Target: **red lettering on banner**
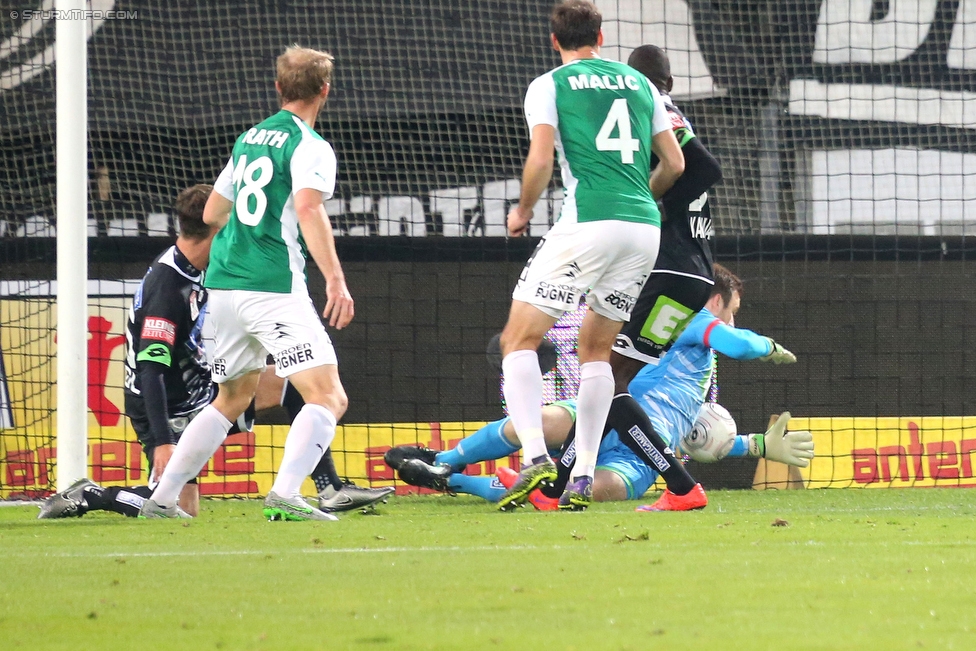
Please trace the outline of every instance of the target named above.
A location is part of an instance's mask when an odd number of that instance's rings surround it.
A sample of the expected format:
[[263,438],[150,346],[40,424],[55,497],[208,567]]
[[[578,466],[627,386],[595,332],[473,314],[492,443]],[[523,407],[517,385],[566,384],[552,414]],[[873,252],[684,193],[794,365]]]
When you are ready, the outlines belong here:
[[255,437],[254,432],[242,432],[227,437],[222,445],[214,455],[213,464],[214,474],[222,476],[235,475],[248,475],[254,473]]
[[36,481],[39,486],[46,486],[50,485],[49,472],[52,464],[48,461],[56,461],[57,457],[55,448],[50,446],[45,446],[37,450],[37,477]]
[[34,471],[35,455],[33,451],[29,450],[17,450],[8,452],[5,459],[6,465],[6,481],[7,485],[15,487],[25,487],[32,486],[35,482],[35,475]]
[[133,441],[128,443],[128,464],[129,480],[137,480],[141,479],[142,465],[142,446],[138,441]]
[[973,478],[973,455],[976,450],[976,438],[968,438],[957,441],[935,441],[923,444],[919,424],[909,420],[906,425],[910,443],[906,446],[883,446],[876,449],[864,448],[851,450],[854,482],[861,484],[871,484],[879,481],[879,464],[880,468],[880,480],[887,482],[897,481],[908,482],[926,479],[925,465],[928,467],[928,477],[936,482]]
[[928,443],[925,447],[929,458],[929,475],[934,479],[957,479],[961,476],[958,467],[957,469],[958,460],[955,443],[950,441]]
[[923,447],[920,440],[919,427],[917,423],[910,421],[906,424],[909,432],[910,443],[908,447],[908,453],[913,457],[915,474],[916,479],[924,479],[923,464]]
[[201,495],[245,495],[258,493],[257,481],[241,480],[239,481],[223,481],[200,483],[199,490]]
[[878,454],[881,465],[882,478],[886,482],[892,482],[892,475],[890,463],[889,459],[893,457],[896,459],[898,474],[898,478],[905,482],[910,480],[909,474],[907,456],[904,446],[885,446],[878,449]]
[[[255,434],[251,432],[242,432],[227,437],[222,445],[214,455],[212,466],[214,475],[225,478],[214,482],[199,483],[201,495],[239,495],[256,494],[258,490],[257,482],[249,479],[244,479],[229,481],[225,477],[253,474],[255,466],[253,459],[256,451]],[[206,466],[199,476],[203,477],[209,475]]]
[[973,477],[972,453],[976,450],[976,439],[963,439],[960,443],[960,454],[962,458],[962,473],[965,478]]
[[102,426],[114,426],[118,424],[121,414],[119,408],[106,397],[106,382],[113,350],[125,342],[125,336],[108,337],[112,324],[102,316],[89,317],[88,324],[89,336],[88,345],[88,406],[95,416],[97,423]]
[[96,443],[91,446],[92,454],[92,478],[96,483],[117,482],[125,482],[127,466],[126,461],[126,444],[122,440],[103,443]]
[[394,480],[394,471],[385,463],[384,456],[385,452],[389,450],[391,446],[365,447],[366,476],[370,482],[375,481],[390,480]]
[[856,483],[868,484],[878,482],[877,454],[876,450],[868,448],[852,450],[853,464],[853,478]]
[[429,448],[436,451],[440,451],[445,450],[441,436],[441,429],[439,421],[430,423],[431,437]]

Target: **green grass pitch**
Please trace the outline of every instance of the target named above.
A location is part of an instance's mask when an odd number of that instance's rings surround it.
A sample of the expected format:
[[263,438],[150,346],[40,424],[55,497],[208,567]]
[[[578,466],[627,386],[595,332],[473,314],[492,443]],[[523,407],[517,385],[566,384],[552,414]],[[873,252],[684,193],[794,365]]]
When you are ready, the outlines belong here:
[[138,521],[111,514],[91,514],[79,520],[37,521],[35,507],[0,508],[0,647],[4,649],[141,649],[546,649],[780,650],[785,649],[976,649],[976,523],[973,490],[711,491],[709,508],[697,513],[634,513],[634,503],[597,505],[584,513],[496,512],[477,498],[436,496],[394,498],[374,515],[347,514],[338,523],[269,523],[262,520],[259,502],[208,501],[194,521]]

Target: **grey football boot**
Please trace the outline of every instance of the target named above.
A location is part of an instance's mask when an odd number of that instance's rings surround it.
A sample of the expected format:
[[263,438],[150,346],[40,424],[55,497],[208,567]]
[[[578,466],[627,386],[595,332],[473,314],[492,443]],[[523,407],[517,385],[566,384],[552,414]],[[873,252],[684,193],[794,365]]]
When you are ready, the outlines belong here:
[[84,489],[88,487],[97,487],[97,484],[86,478],[82,478],[75,481],[66,489],[47,498],[40,508],[38,519],[50,519],[74,517],[81,517],[87,510],[88,506],[84,494]]
[[346,483],[337,491],[331,484],[318,494],[320,509],[325,512],[341,512],[367,508],[381,501],[385,501],[388,496],[395,492],[394,487],[370,488],[363,488],[351,483]]
[[324,521],[338,521],[337,517],[309,505],[301,496],[283,497],[272,491],[267,496],[264,502],[263,514],[270,521],[280,520],[303,521],[311,520]]
[[177,505],[171,506],[164,506],[160,505],[150,498],[146,500],[140,510],[138,517],[140,519],[192,519],[192,516],[186,512]]

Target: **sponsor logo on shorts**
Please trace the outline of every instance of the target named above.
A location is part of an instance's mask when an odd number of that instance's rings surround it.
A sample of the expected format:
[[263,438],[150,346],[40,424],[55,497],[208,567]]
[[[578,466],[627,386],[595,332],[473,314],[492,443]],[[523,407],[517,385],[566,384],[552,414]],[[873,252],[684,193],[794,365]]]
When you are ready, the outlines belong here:
[[[647,455],[652,461],[659,472],[664,472],[670,468],[670,464],[659,451],[655,448],[642,430],[636,425],[627,431],[633,439]],[[670,448],[665,449],[670,453]]]
[[624,312],[629,313],[632,311],[636,301],[636,297],[617,291],[616,291],[604,298],[604,302]]
[[559,463],[567,468],[571,468],[575,460],[576,453],[575,440],[573,440],[560,458]]
[[631,341],[624,335],[618,335],[615,340],[614,348],[624,349],[628,349],[632,347]]
[[544,299],[563,302],[569,305],[575,305],[577,301],[577,289],[568,285],[556,285],[544,282],[539,282],[534,296]]
[[176,325],[172,322],[162,318],[156,317],[147,317],[144,321],[140,337],[143,339],[162,341],[172,346],[175,342],[176,332]]
[[227,374],[226,367],[226,358],[215,358],[211,364],[211,369],[212,375],[224,377]]
[[574,261],[567,265],[568,269],[566,272],[562,273],[560,277],[567,277],[571,279],[575,279],[581,272],[581,269],[579,265],[576,261]]
[[290,347],[280,352],[274,356],[276,366],[280,369],[286,369],[292,366],[314,360],[310,344],[305,343]]

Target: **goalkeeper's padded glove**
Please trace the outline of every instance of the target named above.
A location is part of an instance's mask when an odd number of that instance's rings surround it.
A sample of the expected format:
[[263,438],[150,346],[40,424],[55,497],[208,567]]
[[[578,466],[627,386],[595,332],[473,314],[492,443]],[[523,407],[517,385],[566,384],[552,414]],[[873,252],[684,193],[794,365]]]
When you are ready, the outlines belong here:
[[775,461],[798,467],[807,467],[814,456],[814,445],[812,433],[808,431],[793,431],[787,432],[786,428],[791,417],[790,412],[783,412],[765,434],[750,434],[750,456],[760,456],[769,460]]
[[765,356],[758,358],[762,361],[767,361],[776,364],[789,364],[797,362],[794,354],[772,339],[767,337],[771,347],[771,352]]

